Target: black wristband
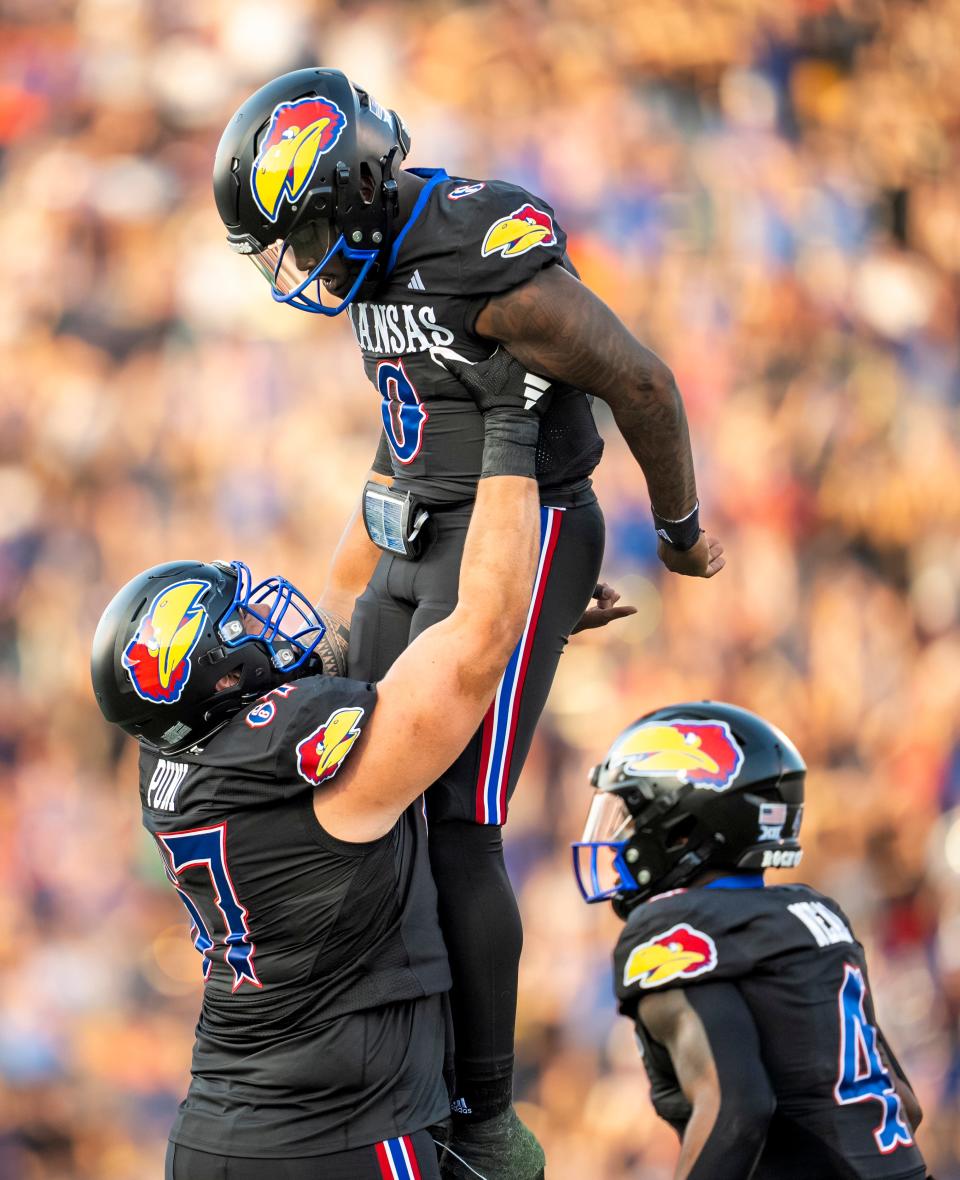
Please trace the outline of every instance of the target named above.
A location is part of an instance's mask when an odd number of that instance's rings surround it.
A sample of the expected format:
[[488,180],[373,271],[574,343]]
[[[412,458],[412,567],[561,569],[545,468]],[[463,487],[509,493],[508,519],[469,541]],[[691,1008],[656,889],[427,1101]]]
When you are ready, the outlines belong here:
[[522,410],[495,408],[484,413],[484,446],[482,460],[481,478],[509,475],[530,478],[536,478],[536,452],[539,435],[539,418]]
[[670,520],[659,516],[655,509],[651,506],[656,532],[664,542],[679,551],[685,551],[691,549],[696,543],[701,532],[699,524],[699,502],[697,502],[691,512],[680,520]]

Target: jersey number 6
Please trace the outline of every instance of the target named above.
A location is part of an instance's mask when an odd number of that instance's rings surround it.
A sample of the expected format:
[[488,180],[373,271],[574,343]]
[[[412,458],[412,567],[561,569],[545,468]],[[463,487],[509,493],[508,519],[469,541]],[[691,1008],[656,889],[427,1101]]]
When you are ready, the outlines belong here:
[[416,390],[405,371],[402,360],[382,361],[378,363],[376,385],[382,397],[381,412],[385,432],[392,450],[399,463],[406,465],[412,462],[420,451],[422,445],[424,428],[429,416]]

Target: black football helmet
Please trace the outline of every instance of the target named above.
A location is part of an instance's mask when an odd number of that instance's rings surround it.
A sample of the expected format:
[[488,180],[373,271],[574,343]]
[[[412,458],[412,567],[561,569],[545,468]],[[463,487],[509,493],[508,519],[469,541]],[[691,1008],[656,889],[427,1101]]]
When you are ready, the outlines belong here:
[[[286,579],[273,577],[254,585],[248,567],[242,563],[180,561],[158,565],[136,576],[117,593],[102,615],[93,640],[91,668],[94,693],[105,719],[164,753],[174,753],[200,742],[221,727],[242,705],[286,681],[322,670],[315,649],[325,633],[325,624],[306,598]],[[216,684],[229,673],[239,674],[237,684],[218,692]]]
[[610,899],[621,917],[641,900],[684,885],[707,869],[752,870],[795,866],[801,858],[799,832],[802,819],[806,765],[793,744],[780,730],[750,711],[722,702],[707,702],[677,704],[649,713],[628,728],[614,742],[602,764],[590,776],[596,791],[581,841],[573,845],[574,869],[581,892],[588,903]]
[[[398,188],[394,170],[409,152],[410,137],[398,113],[383,108],[372,96],[336,69],[309,68],[288,73],[266,84],[244,102],[227,125],[216,153],[213,181],[216,204],[233,250],[249,255],[271,284],[274,299],[314,314],[338,315],[362,290],[366,295],[374,291],[390,252],[398,206]],[[320,273],[337,253],[351,265],[352,288],[337,306],[327,306],[322,302]],[[306,277],[294,264],[295,245],[317,262]],[[306,293],[316,283],[316,297]],[[364,182],[373,199],[365,199]]]

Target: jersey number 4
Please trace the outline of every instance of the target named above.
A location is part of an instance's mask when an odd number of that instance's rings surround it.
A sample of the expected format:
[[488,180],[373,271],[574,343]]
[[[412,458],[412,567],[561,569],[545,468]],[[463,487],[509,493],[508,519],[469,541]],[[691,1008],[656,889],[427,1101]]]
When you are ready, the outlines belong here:
[[416,390],[405,371],[402,360],[382,361],[378,363],[376,385],[382,397],[381,412],[384,427],[388,441],[397,460],[404,465],[411,463],[419,453],[422,445],[424,428],[429,416]]
[[191,919],[194,945],[203,957],[203,976],[208,978],[216,943],[196,901],[183,886],[179,876],[189,868],[206,869],[209,875],[215,905],[225,925],[224,958],[233,973],[232,990],[234,994],[245,981],[258,989],[262,987],[254,965],[256,947],[250,940],[247,909],[239,902],[228,868],[226,857],[226,822],[215,826],[157,835],[167,876],[175,888]]
[[900,1146],[912,1146],[913,1140],[906,1122],[900,1099],[879,1055],[876,1029],[866,1018],[864,1006],[865,984],[862,971],[847,963],[839,997],[840,1035],[840,1067],[834,1093],[837,1104],[844,1105],[876,1100],[882,1106],[882,1119],[872,1134],[881,1153],[888,1154]]

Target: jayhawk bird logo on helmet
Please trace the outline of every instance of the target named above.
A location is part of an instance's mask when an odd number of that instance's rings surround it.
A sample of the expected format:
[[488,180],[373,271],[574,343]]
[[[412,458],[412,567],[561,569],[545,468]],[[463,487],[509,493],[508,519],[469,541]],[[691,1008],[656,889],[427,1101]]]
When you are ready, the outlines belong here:
[[335,146],[346,124],[346,117],[334,102],[321,98],[305,97],[292,102],[281,103],[274,110],[271,121],[254,161],[251,176],[252,194],[258,207],[271,222],[276,222],[284,197],[292,205],[304,193],[321,157]]
[[179,700],[191,673],[190,656],[198,643],[207,619],[207,612],[199,601],[211,588],[210,582],[202,580],[185,580],[165,588],[155,597],[148,611],[141,619],[134,637],[123,653],[122,663],[129,673],[135,692],[145,700],[158,703],[171,704]]

